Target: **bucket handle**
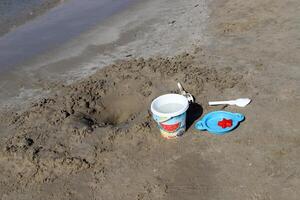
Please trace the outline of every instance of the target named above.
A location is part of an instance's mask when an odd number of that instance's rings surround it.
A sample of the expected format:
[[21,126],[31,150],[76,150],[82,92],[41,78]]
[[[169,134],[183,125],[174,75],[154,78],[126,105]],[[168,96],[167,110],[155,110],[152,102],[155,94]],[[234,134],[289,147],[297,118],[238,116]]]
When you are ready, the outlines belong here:
[[161,123],[169,120],[173,117],[161,117],[157,115],[155,115],[155,114],[151,112],[152,115],[155,122],[156,121],[157,123]]
[[182,96],[186,97],[189,103],[194,103],[194,98],[190,93],[186,92],[180,82],[178,82],[177,85],[179,89]]
[[155,118],[154,120],[158,123],[162,123],[167,121],[171,119],[173,117],[165,117],[161,118]]

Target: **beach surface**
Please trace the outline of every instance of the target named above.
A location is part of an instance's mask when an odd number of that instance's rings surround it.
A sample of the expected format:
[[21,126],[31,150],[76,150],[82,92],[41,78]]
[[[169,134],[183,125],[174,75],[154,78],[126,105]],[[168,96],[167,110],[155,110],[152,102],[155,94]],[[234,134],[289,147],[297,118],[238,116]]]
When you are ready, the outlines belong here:
[[[138,2],[106,20],[75,39],[24,64],[25,68],[10,72],[15,84],[8,84],[5,95],[1,93],[2,109],[0,115],[0,199],[86,199],[125,200],[168,199],[172,200],[197,199],[230,200],[234,199],[267,200],[298,199],[300,194],[300,128],[299,123],[300,101],[300,33],[300,2],[296,0],[283,1],[279,0],[254,1],[232,0],[151,0]],[[178,92],[177,82],[181,82],[187,91],[194,95],[196,103],[190,105],[187,121],[188,129],[180,139],[166,140],[162,138],[149,110],[150,103],[156,97],[163,94]],[[223,110],[242,113],[247,117],[237,129],[223,136],[217,136],[196,130],[192,124],[212,110]],[[207,101],[233,99],[246,96],[252,99],[251,104],[244,108],[229,106],[209,107]]]

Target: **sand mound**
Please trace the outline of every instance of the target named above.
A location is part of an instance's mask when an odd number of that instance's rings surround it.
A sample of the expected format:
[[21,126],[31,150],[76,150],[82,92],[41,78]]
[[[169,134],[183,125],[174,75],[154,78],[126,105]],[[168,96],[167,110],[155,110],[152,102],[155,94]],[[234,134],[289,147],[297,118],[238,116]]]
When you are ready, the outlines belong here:
[[[112,156],[113,152],[122,150],[129,151],[127,144],[135,144],[143,152],[151,151],[151,147],[161,140],[149,113],[148,108],[152,99],[161,94],[171,92],[176,92],[176,82],[180,81],[185,87],[190,92],[198,99],[205,101],[209,91],[217,90],[221,94],[225,88],[231,88],[243,83],[242,79],[243,75],[235,73],[229,68],[217,70],[200,62],[198,54],[184,54],[173,57],[167,58],[134,59],[125,61],[120,61],[99,71],[91,77],[68,86],[61,86],[60,91],[48,98],[43,99],[31,105],[29,109],[24,112],[15,112],[8,117],[8,123],[12,132],[2,144],[1,158],[0,162],[10,163],[2,167],[3,174],[9,174],[9,178],[17,179],[20,183],[51,182],[61,176],[65,176],[69,174],[77,174],[85,170],[94,170],[94,177],[103,176],[108,172],[101,171],[107,162],[107,156]],[[111,166],[109,171],[113,172],[115,168]],[[193,108],[202,107],[195,104]],[[199,115],[188,119],[196,119]],[[151,190],[156,190],[154,186]]]

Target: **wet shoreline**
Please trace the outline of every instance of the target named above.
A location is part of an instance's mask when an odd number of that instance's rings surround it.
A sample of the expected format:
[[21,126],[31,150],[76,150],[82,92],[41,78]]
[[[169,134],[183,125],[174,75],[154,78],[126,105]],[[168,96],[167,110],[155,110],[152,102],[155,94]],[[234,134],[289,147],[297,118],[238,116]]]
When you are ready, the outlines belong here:
[[115,1],[108,0],[83,2],[79,0],[71,0],[52,9],[46,14],[17,28],[13,31],[8,33],[2,37],[0,37],[0,70],[10,70],[14,67],[20,65],[38,55],[42,54],[51,49],[56,48],[72,39],[77,37],[82,33],[97,25],[103,20],[123,9],[135,0]]
[[6,34],[19,26],[24,24],[33,19],[45,13],[51,9],[52,8],[64,2],[64,0],[39,0],[41,1],[35,0],[20,1],[12,0],[4,0],[0,2],[0,37]]

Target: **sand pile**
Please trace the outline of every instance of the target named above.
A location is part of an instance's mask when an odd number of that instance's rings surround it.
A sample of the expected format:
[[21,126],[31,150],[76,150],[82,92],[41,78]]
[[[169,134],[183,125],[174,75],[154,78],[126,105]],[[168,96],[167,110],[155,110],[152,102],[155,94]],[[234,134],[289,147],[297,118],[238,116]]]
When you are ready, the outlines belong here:
[[[120,168],[120,164],[111,165],[112,161],[119,162],[125,158],[112,156],[117,152],[130,150],[132,143],[142,154],[153,151],[151,146],[156,145],[163,141],[160,137],[155,125],[148,110],[151,100],[162,93],[177,92],[176,84],[179,80],[185,87],[190,92],[199,100],[205,101],[209,92],[216,91],[221,94],[225,90],[242,84],[244,89],[243,75],[234,72],[229,68],[217,70],[213,67],[201,62],[201,51],[194,54],[184,54],[168,58],[133,59],[118,62],[99,71],[92,76],[79,82],[66,86],[62,85],[60,90],[51,96],[33,104],[25,112],[13,112],[0,119],[8,123],[11,131],[6,140],[2,141],[0,167],[1,186],[9,185],[10,181],[16,180],[24,185],[52,182],[61,177],[71,174],[79,174],[84,171],[92,171],[93,177],[98,180],[106,176],[108,167],[111,173]],[[127,166],[132,165],[127,160]],[[190,118],[191,124],[195,119]],[[191,107],[197,108],[197,104]],[[190,111],[190,115],[196,114]]]

